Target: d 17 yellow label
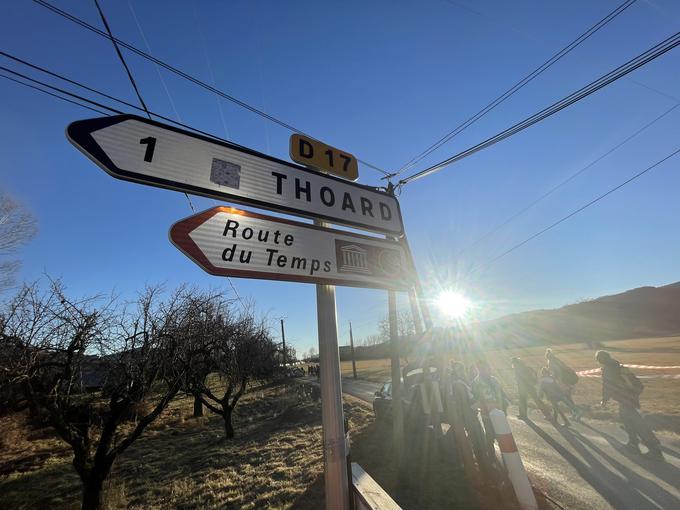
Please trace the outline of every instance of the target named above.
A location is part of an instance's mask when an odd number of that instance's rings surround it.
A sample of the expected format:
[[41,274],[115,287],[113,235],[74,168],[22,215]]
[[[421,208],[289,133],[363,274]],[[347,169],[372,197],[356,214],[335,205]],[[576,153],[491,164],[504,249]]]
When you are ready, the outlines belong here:
[[290,156],[295,162],[350,180],[354,181],[358,179],[358,166],[357,159],[351,154],[340,150],[320,142],[303,136],[298,134],[292,134],[290,140]]

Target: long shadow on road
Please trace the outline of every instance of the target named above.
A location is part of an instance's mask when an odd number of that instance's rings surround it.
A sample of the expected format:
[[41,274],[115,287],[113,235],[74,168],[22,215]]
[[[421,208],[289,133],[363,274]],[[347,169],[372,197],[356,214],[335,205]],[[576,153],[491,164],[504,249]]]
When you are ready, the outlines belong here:
[[613,468],[620,473],[620,476],[610,470],[603,464],[597,461],[603,469],[620,481],[620,491],[628,495],[643,495],[656,504],[651,503],[643,499],[644,503],[635,503],[629,502],[619,508],[641,509],[646,508],[680,508],[680,500],[657,483],[643,476],[629,467],[618,461],[604,451],[583,435],[570,430],[559,430],[562,435],[584,458],[595,459],[593,452],[597,454]]
[[[584,423],[584,426],[603,437],[615,450],[628,459],[658,478],[672,486],[680,489],[680,469],[673,465],[667,462],[661,462],[648,459],[627,450],[622,443],[612,436],[601,430]],[[592,445],[593,443],[579,433],[574,434],[584,443]],[[675,504],[680,508],[680,501]],[[593,449],[598,448],[593,445]],[[669,449],[664,448],[665,452]]]
[[[589,484],[609,503],[615,508],[620,509],[630,508],[632,509],[659,508],[655,506],[650,506],[650,502],[639,492],[630,488],[626,479],[613,472],[606,466],[598,460],[580,444],[577,449],[582,456],[585,462],[580,459],[573,453],[531,420],[526,420],[526,424],[569,463],[573,466],[581,477]],[[567,432],[560,431],[566,437]]]

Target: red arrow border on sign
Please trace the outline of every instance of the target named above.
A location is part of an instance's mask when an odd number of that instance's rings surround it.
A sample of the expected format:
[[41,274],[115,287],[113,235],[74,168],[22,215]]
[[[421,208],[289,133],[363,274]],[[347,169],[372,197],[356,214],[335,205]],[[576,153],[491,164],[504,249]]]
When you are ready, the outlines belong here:
[[213,265],[194,241],[189,237],[191,232],[220,212],[224,212],[298,227],[324,231],[329,233],[377,242],[393,243],[395,248],[403,249],[398,243],[360,234],[283,219],[225,206],[217,206],[192,216],[182,219],[171,226],[169,233],[169,239],[178,249],[208,273],[217,276],[226,276],[306,283],[324,284],[365,288],[374,288],[398,290],[408,290],[414,283],[407,278],[394,281],[394,285],[367,284],[369,282],[351,281],[300,275],[282,275],[272,272],[253,271],[245,270],[220,268]]

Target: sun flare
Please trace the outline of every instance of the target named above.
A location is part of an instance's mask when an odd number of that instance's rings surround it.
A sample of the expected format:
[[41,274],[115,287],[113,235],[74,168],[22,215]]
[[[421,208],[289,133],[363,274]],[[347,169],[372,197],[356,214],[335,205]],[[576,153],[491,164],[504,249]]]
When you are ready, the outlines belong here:
[[472,303],[463,295],[457,292],[449,291],[442,291],[436,299],[436,304],[442,313],[449,317],[454,319],[463,317],[472,307]]

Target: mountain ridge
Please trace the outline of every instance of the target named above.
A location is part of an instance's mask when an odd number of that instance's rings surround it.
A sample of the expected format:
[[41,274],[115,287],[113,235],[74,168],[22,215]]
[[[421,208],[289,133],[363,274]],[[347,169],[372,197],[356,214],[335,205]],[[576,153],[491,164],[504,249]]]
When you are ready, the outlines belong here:
[[521,312],[481,322],[472,327],[473,334],[484,342],[510,344],[517,346],[548,343],[564,343],[579,342],[596,343],[607,340],[680,335],[680,281],[658,287],[646,286],[635,288],[616,294],[607,295],[554,309],[543,309]]

